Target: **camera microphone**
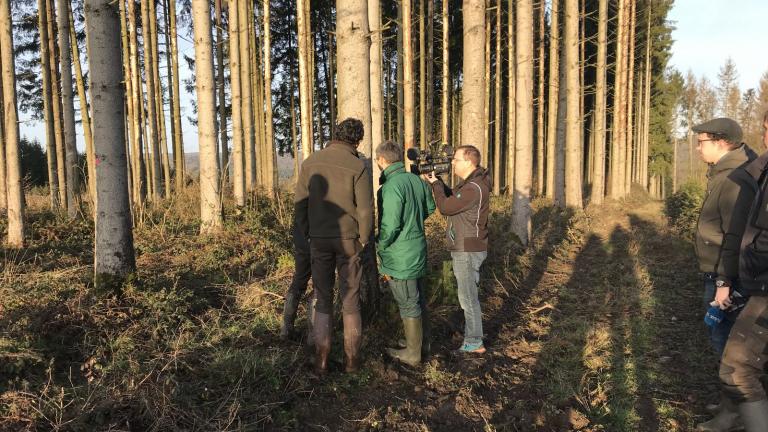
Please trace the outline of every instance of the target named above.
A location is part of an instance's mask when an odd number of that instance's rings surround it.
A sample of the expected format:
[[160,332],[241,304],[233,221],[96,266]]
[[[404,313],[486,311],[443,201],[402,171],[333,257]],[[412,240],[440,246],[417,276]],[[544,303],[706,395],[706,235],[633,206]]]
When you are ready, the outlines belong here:
[[419,159],[420,153],[420,152],[419,148],[413,147],[407,149],[406,154],[407,158],[412,161],[416,161]]

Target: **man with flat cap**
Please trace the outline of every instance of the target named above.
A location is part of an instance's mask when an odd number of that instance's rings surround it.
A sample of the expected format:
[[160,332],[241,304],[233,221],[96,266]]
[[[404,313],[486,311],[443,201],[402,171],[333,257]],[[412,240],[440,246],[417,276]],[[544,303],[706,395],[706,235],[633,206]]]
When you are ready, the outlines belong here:
[[[738,123],[728,118],[717,118],[692,127],[697,139],[697,150],[701,159],[709,165],[707,187],[696,230],[695,247],[700,270],[704,273],[704,305],[705,311],[711,306],[717,306],[724,311],[721,323],[708,327],[710,342],[719,359],[722,355],[731,329],[739,311],[733,301],[734,290],[738,291],[739,257],[741,240],[744,232],[750,207],[756,191],[750,178],[743,167],[756,158],[756,154],[742,141],[742,130]],[[735,408],[726,398],[722,398],[720,406],[710,408],[719,412],[715,419],[699,425],[697,431],[728,431],[738,417]]]

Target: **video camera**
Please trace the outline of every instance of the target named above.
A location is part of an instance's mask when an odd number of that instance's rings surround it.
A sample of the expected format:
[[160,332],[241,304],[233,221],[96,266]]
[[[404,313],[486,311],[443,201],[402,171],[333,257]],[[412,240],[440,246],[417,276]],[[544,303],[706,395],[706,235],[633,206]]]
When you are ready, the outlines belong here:
[[437,175],[450,172],[451,168],[451,162],[454,152],[453,148],[449,145],[438,142],[433,142],[424,149],[414,148],[409,148],[406,153],[407,158],[414,163],[411,164],[411,172],[416,175],[427,174],[434,172]]

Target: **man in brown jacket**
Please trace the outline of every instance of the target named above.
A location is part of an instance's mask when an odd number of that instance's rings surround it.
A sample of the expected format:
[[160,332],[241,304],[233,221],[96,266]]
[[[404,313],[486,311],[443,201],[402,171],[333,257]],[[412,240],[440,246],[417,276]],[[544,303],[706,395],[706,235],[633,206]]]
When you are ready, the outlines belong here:
[[331,321],[336,267],[339,272],[343,310],[344,346],[347,372],[355,372],[359,367],[359,352],[362,340],[362,328],[359,291],[362,275],[360,255],[372,233],[373,223],[372,178],[364,161],[358,158],[356,149],[365,134],[361,120],[348,118],[336,125],[334,130],[335,140],[329,142],[325,149],[314,153],[302,163],[295,195],[295,215],[298,229],[310,241],[312,278],[317,297],[313,327],[316,351],[315,370],[320,375],[327,373],[327,363],[331,345]]

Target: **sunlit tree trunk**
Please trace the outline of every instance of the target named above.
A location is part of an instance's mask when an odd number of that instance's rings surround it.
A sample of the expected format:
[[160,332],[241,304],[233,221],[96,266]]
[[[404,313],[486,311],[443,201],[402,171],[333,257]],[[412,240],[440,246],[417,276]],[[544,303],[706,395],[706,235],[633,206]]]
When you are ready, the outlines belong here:
[[624,94],[626,89],[625,72],[625,56],[624,33],[626,32],[625,25],[625,0],[619,0],[618,13],[615,71],[615,76],[612,129],[611,136],[610,171],[609,186],[607,194],[610,198],[617,199],[623,196],[622,190],[623,180],[621,168],[623,161],[622,131],[625,126],[622,120],[622,114],[626,101]]
[[61,207],[67,208],[67,186],[66,153],[64,145],[64,138],[62,114],[62,101],[60,87],[60,78],[58,65],[59,61],[55,23],[54,0],[46,1],[46,10],[48,29],[48,51],[50,58],[49,63],[51,74],[51,88],[52,92],[51,99],[53,115],[53,124],[55,141],[57,175],[59,190],[58,188],[59,195],[58,199]]
[[125,98],[124,99],[124,111],[127,115],[125,122],[125,129],[124,133],[125,143],[125,151],[128,181],[127,180],[129,202],[134,203],[133,191],[134,171],[135,168],[130,157],[132,144],[136,139],[133,127],[135,113],[133,109],[133,89],[134,83],[130,64],[130,44],[128,34],[128,24],[126,6],[125,1],[118,1],[121,32],[121,40],[122,60]]
[[426,148],[427,142],[427,132],[426,115],[427,97],[426,92],[427,88],[426,77],[426,51],[425,28],[425,9],[424,0],[419,0],[419,53],[419,148]]
[[485,61],[484,63],[485,67],[484,84],[485,82],[484,103],[484,110],[483,114],[486,124],[484,125],[482,147],[480,148],[482,156],[482,166],[489,167],[490,155],[490,137],[493,130],[488,122],[490,121],[491,91],[491,22],[489,13],[486,9],[485,24]]
[[149,5],[152,0],[141,0],[142,28],[142,32],[144,47],[144,62],[146,85],[146,94],[147,108],[146,119],[149,129],[149,136],[147,149],[150,153],[149,163],[151,170],[150,183],[152,200],[159,200],[163,195],[163,191],[161,187],[161,161],[158,126],[158,117],[155,94],[155,76],[153,71],[155,58],[151,32],[152,22],[156,19],[151,17]]
[[404,2],[406,1],[410,2],[412,0],[397,0],[398,4],[398,18],[397,16],[398,30],[396,35],[397,47],[396,75],[397,97],[396,107],[397,109],[397,143],[404,143],[404,124],[405,120],[404,113],[404,64],[404,27],[405,25],[403,16]]
[[80,59],[80,55],[75,32],[73,14],[71,8],[68,8],[69,32],[73,63],[75,70],[76,85],[79,101],[86,154],[86,158],[88,177],[88,190],[93,206],[92,210],[95,210],[96,191],[94,163],[95,163],[93,143],[91,123],[85,86]]
[[254,134],[253,127],[254,123],[251,74],[251,46],[249,24],[253,17],[249,13],[249,9],[245,0],[238,1],[238,21],[240,57],[241,97],[241,110],[243,138],[245,178],[245,188],[247,193],[253,192],[255,184],[255,169]]
[[545,70],[544,66],[545,40],[545,6],[542,0],[538,7],[538,45],[537,49],[538,53],[537,72],[537,105],[536,114],[537,114],[536,125],[536,195],[541,197],[544,193],[545,187],[545,122],[544,118],[545,102],[544,92],[545,86]]
[[239,35],[239,15],[238,0],[228,0],[229,50],[229,55],[232,116],[232,138],[233,146],[231,158],[232,164],[233,193],[236,206],[241,207],[246,205],[243,139],[241,108],[241,88]]
[[515,145],[516,127],[516,67],[514,22],[515,16],[513,0],[508,0],[507,41],[507,64],[508,68],[507,85],[508,90],[507,101],[507,129],[506,142],[507,154],[506,173],[505,177],[507,194],[513,194],[514,190]]
[[[49,48],[48,17],[46,11],[48,0],[38,0],[40,47],[43,109],[43,117],[45,125],[46,151],[50,200],[52,209],[56,210],[59,206],[59,186],[57,172],[56,145],[54,127],[52,95],[52,84],[50,58],[51,54]],[[5,160],[4,153],[0,148],[2,163],[0,163],[0,178],[5,179]],[[6,203],[5,198],[0,208],[5,209]],[[2,186],[5,192],[5,182]],[[8,196],[4,192],[4,198]]]
[[[370,58],[370,83],[371,105],[371,141],[374,148],[384,140],[383,91],[382,71],[383,67],[382,59],[383,41],[381,23],[381,6],[379,0],[368,0],[368,19],[371,35]],[[373,172],[374,190],[378,190],[380,171],[377,164],[373,163],[372,166]]]
[[496,5],[495,24],[496,28],[495,61],[495,79],[494,102],[494,129],[493,152],[493,194],[498,195],[501,189],[501,163],[502,147],[501,143],[502,109],[502,69],[501,44],[502,38],[501,15],[502,4],[503,0],[497,0]]
[[25,218],[25,205],[23,191],[21,164],[21,157],[19,145],[19,130],[17,109],[15,65],[12,20],[9,2],[0,2],[0,57],[2,68],[2,114],[5,152],[7,201],[7,245],[12,248],[22,248],[24,244]]
[[635,44],[636,10],[635,6],[636,2],[630,1],[629,30],[627,36],[629,40],[628,53],[627,81],[626,102],[626,125],[624,135],[625,144],[624,175],[624,196],[628,195],[631,186],[632,172],[632,155],[634,144],[633,140],[634,120],[633,116],[634,104],[635,54]]
[[133,112],[134,116],[132,128],[134,140],[132,144],[133,189],[134,205],[140,208],[144,204],[147,192],[146,171],[146,167],[143,156],[144,150],[144,146],[143,107],[142,84],[139,67],[138,38],[136,22],[136,17],[135,2],[128,0],[128,27],[130,50],[130,67],[132,75],[132,89],[133,93],[130,99],[133,106]]
[[485,40],[485,2],[481,0],[464,0],[462,9],[463,15],[463,85],[461,95],[461,144],[471,144],[483,150],[487,128],[487,119],[485,115],[485,58],[484,54]]
[[557,132],[559,93],[559,46],[560,42],[559,21],[559,8],[560,0],[552,0],[551,8],[549,62],[548,102],[546,144],[546,183],[545,192],[547,197],[551,199],[555,199],[556,179],[557,175],[556,171],[557,167],[556,161],[557,155],[557,142],[558,136]]
[[61,91],[61,101],[63,109],[63,122],[67,185],[66,189],[67,199],[67,214],[69,218],[76,218],[79,209],[77,203],[79,185],[77,167],[76,135],[74,113],[74,101],[72,77],[70,37],[69,32],[69,0],[57,0],[57,15],[58,37],[60,57]]
[[519,238],[523,245],[528,245],[531,233],[531,219],[530,196],[532,176],[533,128],[533,31],[533,7],[532,0],[519,0],[517,4],[516,49],[516,116],[515,165],[513,203],[512,230]]
[[[404,136],[403,141],[405,150],[415,146],[415,127],[413,69],[413,50],[411,0],[401,0],[402,10],[403,57],[403,110],[404,120],[403,130]],[[342,68],[341,58],[339,55],[339,72]],[[410,162],[406,159],[406,167],[410,166]]]
[[312,105],[311,100],[312,84],[310,81],[312,76],[309,53],[313,46],[309,43],[310,33],[310,16],[308,12],[308,4],[310,0],[297,0],[298,55],[299,67],[300,124],[301,134],[302,160],[307,158],[312,153],[313,143]]
[[220,188],[218,166],[216,155],[217,151],[217,139],[215,131],[216,111],[215,89],[212,44],[210,10],[208,2],[197,1],[192,3],[192,12],[194,36],[195,56],[196,91],[198,102],[198,139],[200,151],[201,234],[208,234],[220,230],[222,223],[222,206],[220,196]]
[[1,67],[0,69],[0,215],[7,215],[7,210],[8,194],[6,180],[7,163],[6,162],[6,150],[4,126],[5,128],[3,109],[4,109],[3,98],[3,75]]
[[[166,0],[168,3],[171,61],[170,65],[172,78],[171,83],[171,90],[172,94],[171,101],[172,128],[174,155],[175,182],[177,191],[179,191],[184,187],[185,166],[184,151],[180,109],[180,85],[177,36],[176,13],[175,0]],[[230,14],[233,14],[231,7]]]
[[652,84],[651,75],[653,60],[651,56],[651,52],[652,40],[650,36],[651,32],[650,24],[651,20],[651,10],[649,5],[647,26],[646,33],[648,39],[646,42],[646,59],[645,80],[646,84],[644,98],[643,133],[641,140],[641,147],[642,151],[640,161],[641,169],[641,183],[644,188],[648,188],[648,174],[649,152],[650,118],[650,97]]
[[596,81],[594,123],[595,127],[593,133],[595,138],[593,170],[590,199],[592,203],[602,204],[605,192],[605,163],[606,129],[606,73],[607,43],[608,0],[599,0],[598,13],[598,28]]
[[135,270],[135,262],[129,201],[123,93],[123,71],[119,60],[120,46],[120,35],[114,30],[119,27],[117,5],[111,0],[86,0],[87,30],[90,57],[88,61],[91,85],[94,130],[93,134],[96,157],[100,162],[96,170],[97,201],[96,205],[94,269],[95,288],[100,291],[119,289],[122,279]]
[[223,33],[222,8],[222,0],[215,0],[215,16],[216,42],[216,60],[217,100],[218,127],[219,131],[220,157],[220,166],[222,178],[222,185],[228,184],[229,179],[230,159],[229,155],[227,127],[225,75],[224,77],[224,53],[225,43]]
[[265,144],[267,156],[267,162],[269,169],[269,177],[267,183],[268,190],[273,194],[278,185],[278,179],[276,161],[276,154],[274,142],[273,121],[272,95],[271,90],[272,79],[271,60],[271,44],[270,21],[270,9],[269,0],[264,0],[264,92],[266,125],[265,134]]
[[425,121],[427,128],[427,135],[426,139],[428,143],[435,139],[434,108],[434,35],[435,0],[427,0],[426,25],[426,73],[426,87],[425,92],[426,96],[425,117]]
[[443,144],[451,142],[450,136],[451,122],[451,108],[450,103],[451,97],[450,66],[449,62],[450,58],[449,52],[450,46],[450,33],[449,35],[450,25],[448,15],[448,6],[449,0],[442,0],[441,18],[442,30],[442,52],[441,107],[441,136]]
[[164,98],[162,86],[159,71],[159,48],[157,30],[157,13],[155,0],[149,2],[151,44],[153,61],[151,71],[154,77],[154,85],[152,96],[155,100],[157,114],[156,119],[159,152],[156,156],[161,167],[162,173],[163,196],[170,196],[171,190],[170,165],[168,152],[166,128],[165,123]]
[[578,0],[565,0],[565,24],[564,41],[565,45],[566,97],[566,116],[565,167],[566,173],[565,202],[566,206],[580,208],[582,207],[582,160],[581,153],[583,146],[580,112],[579,106],[581,92],[579,82],[579,9]]

